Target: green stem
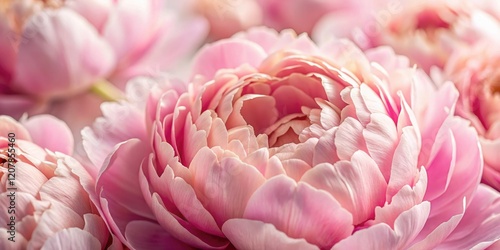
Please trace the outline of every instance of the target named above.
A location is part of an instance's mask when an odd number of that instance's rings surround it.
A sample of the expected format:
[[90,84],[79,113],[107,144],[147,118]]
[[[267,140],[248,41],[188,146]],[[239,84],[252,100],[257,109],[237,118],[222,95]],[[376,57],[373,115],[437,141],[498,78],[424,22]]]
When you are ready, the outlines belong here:
[[91,87],[90,91],[100,97],[105,101],[110,101],[117,102],[117,101],[125,99],[124,93],[119,89],[109,82],[104,79],[98,81]]

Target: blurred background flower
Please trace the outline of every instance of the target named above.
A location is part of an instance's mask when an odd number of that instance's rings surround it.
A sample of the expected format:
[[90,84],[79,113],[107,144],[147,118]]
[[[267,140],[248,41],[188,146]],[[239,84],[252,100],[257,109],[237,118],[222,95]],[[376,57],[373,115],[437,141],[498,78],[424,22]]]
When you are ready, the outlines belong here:
[[[18,118],[23,114],[51,113],[67,121],[78,139],[80,129],[89,124],[100,114],[98,107],[102,99],[113,100],[121,98],[120,92],[111,88],[111,84],[123,90],[125,83],[131,78],[138,75],[148,75],[168,69],[173,70],[180,65],[177,63],[199,46],[206,36],[206,22],[198,18],[182,18],[165,9],[163,1],[145,1],[123,0],[87,1],[81,0],[55,1],[22,0],[2,2],[0,16],[1,50],[7,52],[0,58],[0,114],[6,114]],[[96,97],[89,94],[90,90],[101,95]]]
[[498,2],[490,0],[477,1],[429,0],[421,1],[377,0],[368,13],[364,9],[354,10],[350,14],[357,19],[346,23],[344,17],[339,17],[333,14],[320,20],[314,31],[314,37],[318,40],[327,40],[334,36],[347,36],[357,43],[361,48],[365,49],[383,45],[391,46],[397,53],[408,56],[413,63],[428,72],[432,66],[442,68],[454,50],[458,47],[471,45],[491,34],[497,34],[491,30],[499,19]]
[[[500,152],[500,51],[495,47],[498,42],[488,41],[484,41],[471,47],[466,47],[461,50],[457,50],[447,63],[444,72],[445,78],[454,82],[460,92],[459,102],[457,104],[457,114],[470,120],[480,135],[480,138],[485,166],[483,177],[484,182],[500,191],[500,160],[498,152]],[[499,28],[496,32],[500,32]]]

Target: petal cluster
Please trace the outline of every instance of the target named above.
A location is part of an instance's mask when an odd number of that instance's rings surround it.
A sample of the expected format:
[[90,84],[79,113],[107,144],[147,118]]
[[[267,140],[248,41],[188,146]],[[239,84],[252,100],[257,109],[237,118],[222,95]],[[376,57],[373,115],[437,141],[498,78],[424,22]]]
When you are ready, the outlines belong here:
[[[0,202],[2,208],[10,209],[0,215],[1,226],[0,237],[0,248],[5,249],[107,249],[122,249],[121,243],[113,240],[105,223],[99,214],[86,189],[93,185],[93,181],[81,164],[66,154],[71,154],[73,143],[70,131],[64,123],[50,116],[42,115],[29,118],[21,124],[9,117],[0,116],[0,159],[1,163],[0,182]],[[7,133],[13,136],[6,137]],[[57,135],[59,140],[55,139]]]

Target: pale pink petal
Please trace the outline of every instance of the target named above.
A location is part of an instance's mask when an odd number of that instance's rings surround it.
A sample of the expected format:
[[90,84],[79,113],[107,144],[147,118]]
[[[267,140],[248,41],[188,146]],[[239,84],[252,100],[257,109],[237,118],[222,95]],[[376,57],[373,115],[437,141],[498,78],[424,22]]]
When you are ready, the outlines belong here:
[[192,75],[201,74],[209,79],[213,77],[219,69],[223,69],[236,68],[244,64],[248,64],[257,68],[267,55],[263,49],[257,44],[243,40],[228,40],[226,41],[220,41],[204,47],[199,51],[193,62]]
[[91,234],[85,231],[78,228],[68,228],[58,232],[46,241],[41,249],[43,250],[58,249],[68,249],[91,250],[100,249],[103,247],[98,240]]
[[292,238],[304,238],[310,243],[317,245],[321,248],[328,248],[333,246],[337,242],[350,235],[353,229],[352,222],[352,215],[340,206],[340,205],[333,197],[323,191],[317,190],[305,183],[297,183],[284,175],[280,175],[272,178],[256,191],[249,201],[244,214],[244,218],[261,221],[273,224],[277,230],[282,231]]
[[329,163],[333,164],[340,160],[336,153],[337,151],[334,138],[335,138],[336,128],[334,128],[324,133],[319,139],[317,143],[314,148],[313,155],[313,163],[312,161],[313,166],[319,165],[321,163]]
[[[82,228],[84,227],[84,222],[82,218],[76,213],[67,207],[61,205],[53,204],[50,208],[43,213],[38,222],[38,224],[32,235],[29,243],[27,248],[39,248],[43,246],[44,242],[53,236],[58,232],[64,229],[73,227]],[[98,243],[100,242],[96,239],[94,240]]]
[[412,185],[415,177],[418,172],[418,159],[420,150],[418,141],[419,139],[418,134],[419,132],[413,127],[403,127],[403,133],[394,153],[392,164],[390,177],[387,189],[387,192],[390,198],[397,193],[404,185]]
[[15,139],[18,140],[22,140],[31,141],[31,137],[29,131],[23,126],[11,117],[2,115],[0,117],[0,133],[1,133],[3,137],[8,137],[9,132],[10,133],[14,133],[15,135]]
[[335,134],[335,144],[337,151],[336,153],[341,160],[349,160],[354,152],[359,150],[363,150],[367,147],[363,137],[363,127],[361,123],[357,120],[351,117],[347,117],[341,124]]
[[16,241],[15,242],[9,241],[9,237],[13,237],[13,235],[12,235],[5,230],[0,230],[0,237],[5,240],[0,241],[0,249],[19,250],[23,250],[27,248],[27,244],[28,242],[26,238],[22,235],[16,232],[16,237],[11,239]]
[[46,176],[39,170],[27,163],[23,162],[18,162],[15,164],[16,168],[16,176],[25,176],[26,181],[22,181],[16,182],[16,186],[19,192],[20,191],[28,193],[36,197],[41,187],[42,188],[44,184],[51,176]]
[[238,33],[233,36],[235,38],[245,39],[246,40],[251,41],[259,45],[269,54],[275,51],[281,40],[285,40],[289,43],[293,42],[294,36],[289,35],[279,34],[273,29],[265,27],[256,27],[248,29],[247,31]]
[[[15,192],[16,204],[16,208],[15,212],[16,212],[15,216],[19,218],[24,218],[22,217],[29,216],[32,212],[32,202],[36,202],[35,200],[35,196],[24,192]],[[4,195],[0,197],[0,205],[5,208],[8,208],[10,205],[10,200],[12,196],[7,196],[12,194],[11,191],[2,191],[2,195]],[[5,213],[0,215],[0,222],[4,225],[9,222],[10,215],[9,213]],[[2,189],[4,188],[6,187],[2,187]]]
[[88,232],[96,238],[101,244],[102,245],[106,245],[110,236],[108,229],[105,223],[102,218],[98,215],[96,214],[92,214],[88,213],[83,215],[85,225],[83,229],[84,231]]
[[340,242],[333,247],[332,250],[343,249],[359,249],[368,246],[373,249],[405,249],[418,234],[424,225],[430,210],[430,205],[427,201],[415,206],[399,215],[394,224],[394,230],[386,224],[378,224],[356,232],[350,237]]
[[387,184],[384,179],[375,162],[365,153],[361,151],[357,151],[352,157],[350,161],[340,161],[334,164],[336,165],[326,164],[317,165],[309,171],[302,177],[301,181],[306,182],[315,188],[329,192],[340,204],[344,208],[352,214],[353,218],[353,224],[356,225],[360,224],[374,216],[375,207],[382,206],[385,202]]
[[491,167],[499,172],[500,172],[500,154],[498,154],[500,147],[500,136],[499,139],[493,140],[489,140],[482,138],[480,140],[482,148],[484,160],[486,164],[490,165]]
[[425,201],[421,203],[402,213],[397,218],[394,223],[394,232],[397,234],[400,241],[400,247],[406,247],[410,245],[413,240],[418,237],[421,230],[422,230],[430,213],[431,205],[429,202]]
[[285,169],[287,176],[295,180],[295,181],[299,181],[304,174],[306,173],[313,167],[301,159],[293,158],[292,159],[282,160],[282,164],[284,169]]
[[[78,180],[70,176],[56,176],[49,179],[42,187],[39,191],[39,198],[45,201],[49,201],[53,204],[55,203],[59,203],[71,209],[76,213],[82,216],[86,213],[92,211],[91,203],[87,196],[88,196],[87,192],[82,188]],[[75,197],[82,197],[76,200]],[[62,171],[59,168],[58,171]]]
[[165,209],[165,204],[162,203],[161,199],[158,194],[154,193],[152,199],[152,203],[151,207],[156,216],[158,222],[162,227],[165,231],[177,239],[192,246],[205,249],[223,249],[227,247],[228,243],[225,239],[214,236],[201,231],[189,224],[184,221],[180,220],[174,215]]
[[393,155],[396,149],[397,141],[398,137],[396,127],[393,121],[387,115],[379,114],[371,114],[369,123],[368,123],[363,131],[363,136],[366,142],[366,146],[371,157],[377,164],[387,182],[389,179],[392,165]]
[[367,85],[363,84],[359,88],[354,88],[349,92],[351,99],[356,111],[356,115],[358,120],[365,126],[370,120],[370,115],[374,113],[378,113],[387,114],[387,112],[379,96],[371,89]]
[[288,249],[319,250],[318,247],[309,243],[304,239],[297,239],[291,238],[284,233],[276,229],[276,227],[272,224],[257,221],[242,219],[232,219],[225,222],[222,229],[225,235],[237,249]]
[[425,195],[426,189],[428,183],[425,168],[421,168],[418,175],[418,179],[414,185],[414,186],[405,185],[393,196],[391,200],[387,202],[384,206],[375,208],[375,219],[373,224],[378,223],[384,223],[392,226],[397,217],[403,212],[406,211],[419,204],[422,203],[424,195]]
[[333,246],[332,250],[355,249],[362,249],[368,246],[374,249],[397,249],[398,243],[399,243],[397,237],[389,226],[385,224],[377,224],[366,229],[355,232],[353,235],[341,241]]
[[[394,50],[389,46],[382,46],[367,50],[365,53],[367,58],[371,61],[377,63],[384,68],[387,72],[396,71],[400,69],[406,69],[410,67],[410,62],[408,58],[404,56],[396,54]],[[401,86],[396,86],[399,87]]]
[[193,174],[193,187],[199,197],[204,205],[211,213],[220,226],[228,219],[240,217],[242,216],[249,199],[256,189],[264,183],[265,179],[254,167],[248,165],[233,157],[224,158],[219,161],[214,152],[205,147],[198,152],[189,167]]
[[74,141],[71,130],[69,128],[64,122],[50,115],[38,115],[30,118],[23,122],[23,124],[29,132],[31,136],[33,142],[43,148],[49,149],[54,152],[60,152],[67,155],[72,155],[74,145]]

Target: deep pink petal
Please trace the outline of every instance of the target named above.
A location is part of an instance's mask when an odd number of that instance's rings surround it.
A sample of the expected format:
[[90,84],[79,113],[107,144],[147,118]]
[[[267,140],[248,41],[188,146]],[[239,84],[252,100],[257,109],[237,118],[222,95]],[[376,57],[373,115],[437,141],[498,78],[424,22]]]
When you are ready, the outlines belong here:
[[18,94],[17,95],[13,94],[0,94],[0,114],[4,115],[8,115],[16,119],[20,119],[24,113],[33,114],[37,114],[47,109],[46,104],[37,100],[31,96]]
[[[437,136],[444,136],[451,133],[456,143],[456,159],[453,169],[453,173],[445,190],[442,195],[435,199],[431,200],[432,206],[431,217],[437,216],[437,220],[450,217],[461,212],[460,205],[465,197],[467,206],[470,203],[480,181],[483,165],[480,148],[478,144],[478,136],[476,130],[469,126],[468,122],[460,118],[455,117],[446,120],[443,126],[443,129],[438,132]],[[436,155],[429,167],[429,173],[435,166],[437,169],[432,171],[440,171],[439,168],[448,168],[449,166],[440,163],[441,158],[445,160],[444,155]],[[442,177],[438,174],[431,179],[429,174],[429,183]],[[446,145],[439,146],[439,143],[436,147],[445,147]]]
[[12,79],[15,68],[16,62],[16,54],[15,39],[17,35],[14,30],[11,30],[8,23],[8,20],[2,12],[2,16],[0,22],[0,51],[2,51],[2,55],[0,58],[0,90],[3,86],[1,85],[8,85]]
[[500,194],[492,188],[484,185],[480,185],[464,215],[464,216],[453,233],[449,235],[445,242],[439,245],[436,249],[475,249],[484,248],[495,242],[500,241]]
[[182,250],[187,249],[194,249],[186,245],[174,238],[166,232],[163,229],[160,225],[148,221],[144,221],[136,220],[138,221],[133,221],[127,225],[126,232],[126,236],[130,244],[134,246],[135,249],[149,249],[153,250],[158,249],[165,249],[165,248]]

